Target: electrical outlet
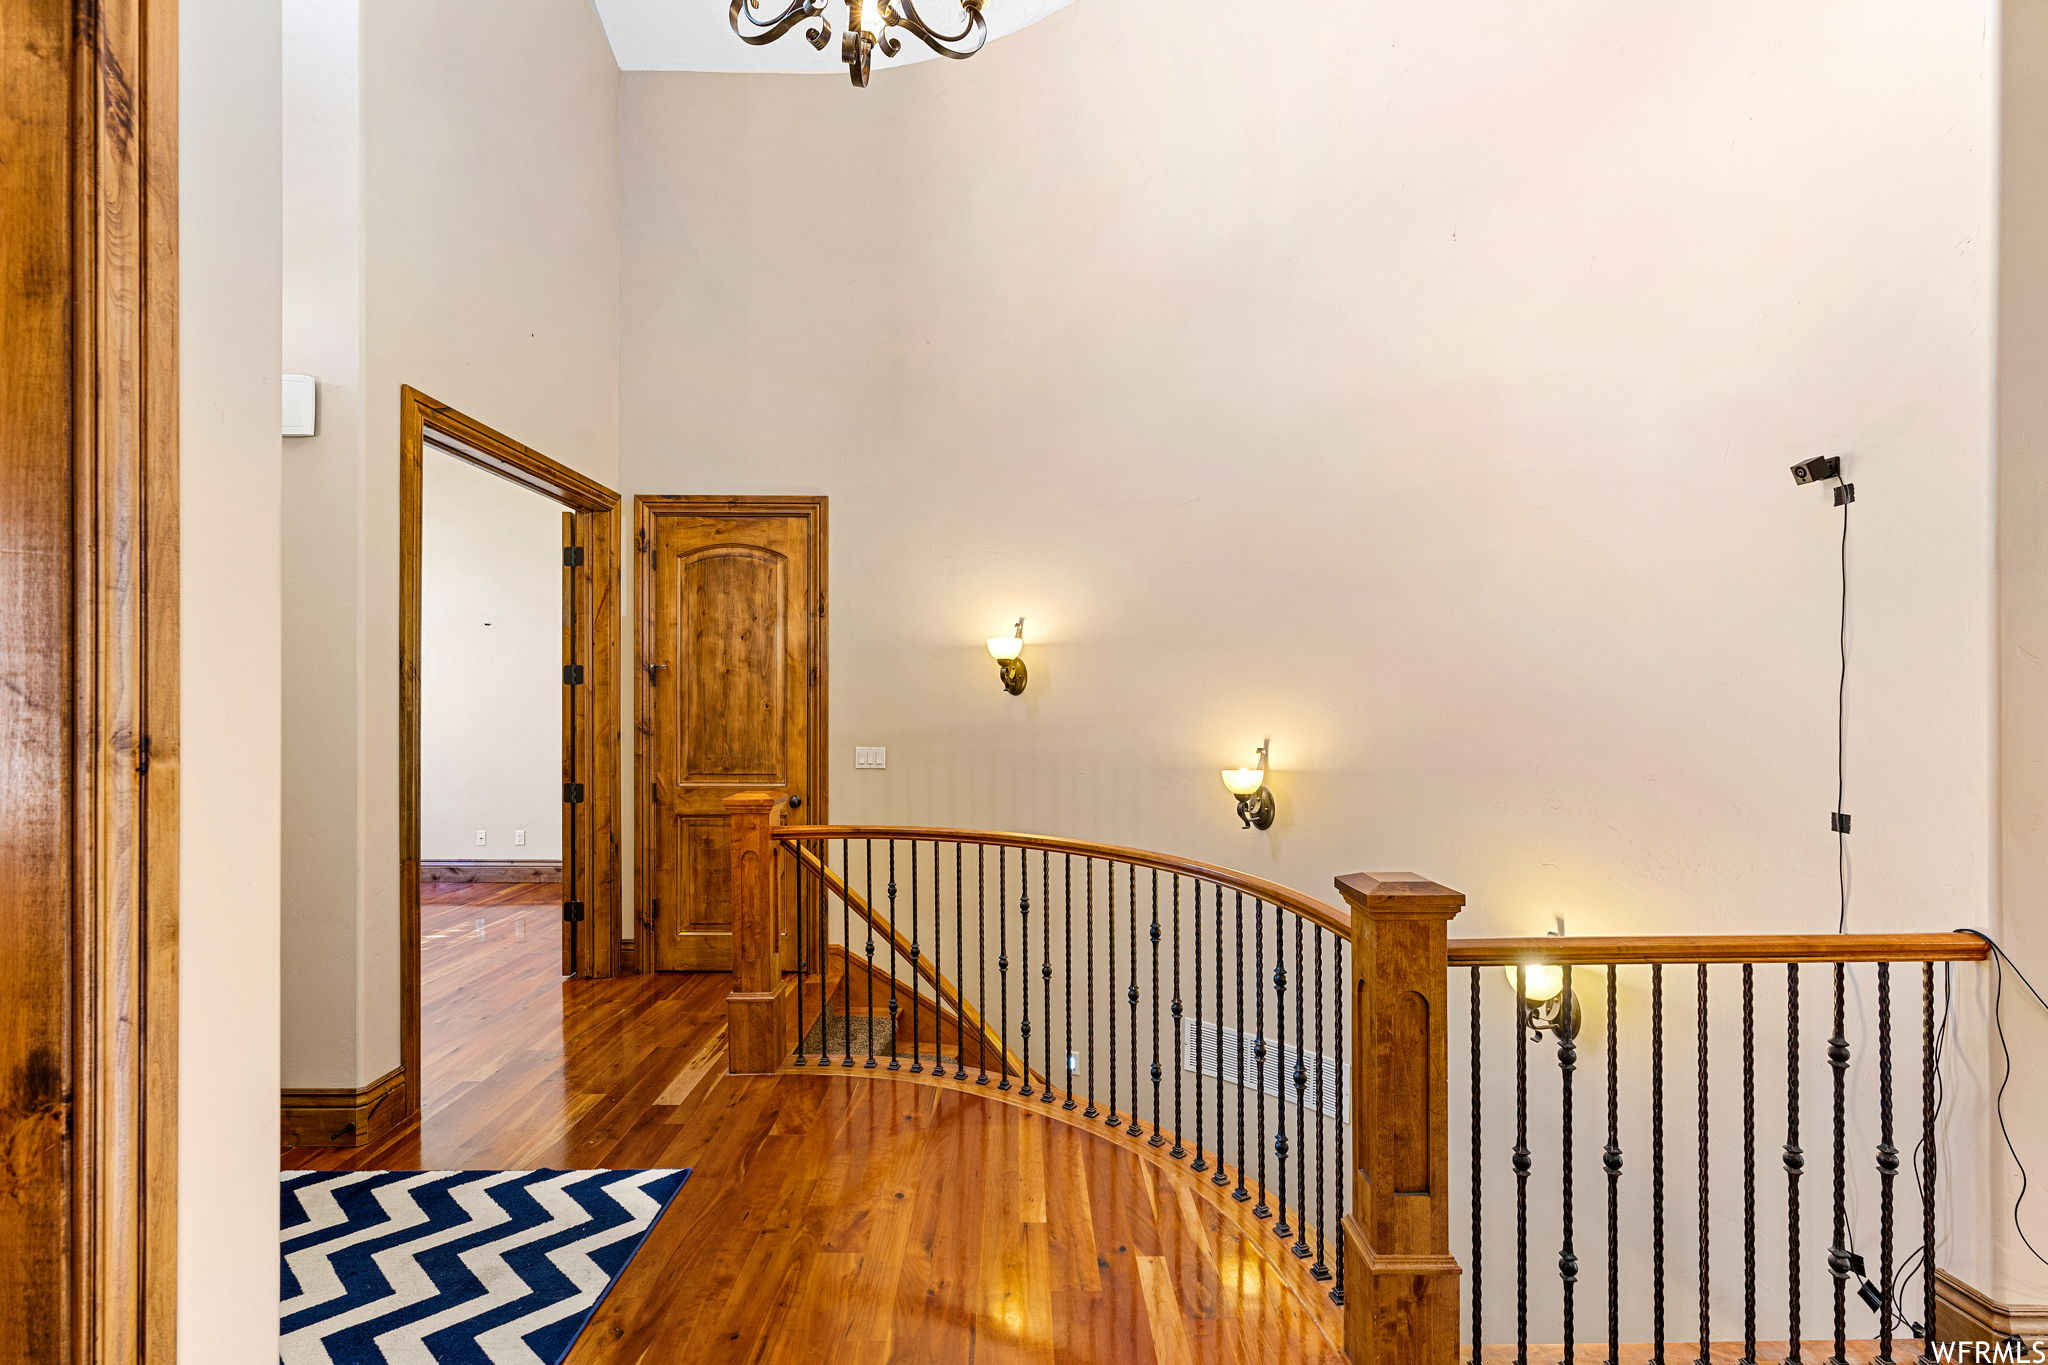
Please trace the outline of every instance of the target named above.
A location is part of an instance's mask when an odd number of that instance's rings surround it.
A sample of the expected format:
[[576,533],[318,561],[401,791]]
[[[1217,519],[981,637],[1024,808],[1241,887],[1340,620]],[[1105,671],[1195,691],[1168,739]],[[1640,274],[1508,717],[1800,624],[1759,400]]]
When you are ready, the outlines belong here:
[[527,832],[524,828],[515,830],[515,846],[525,846],[527,842]]
[[855,769],[887,769],[887,752],[885,747],[869,747],[857,746],[855,752]]
[[483,829],[478,829],[475,833],[475,844],[478,846],[486,846],[488,841],[487,830]]

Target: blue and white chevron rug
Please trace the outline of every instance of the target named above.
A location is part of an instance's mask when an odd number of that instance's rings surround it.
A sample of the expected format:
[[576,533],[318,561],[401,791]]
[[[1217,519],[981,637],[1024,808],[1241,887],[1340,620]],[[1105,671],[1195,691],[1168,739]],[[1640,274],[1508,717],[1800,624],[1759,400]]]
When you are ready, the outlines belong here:
[[683,1169],[601,1171],[283,1172],[280,1351],[281,1365],[557,1365],[689,1174]]

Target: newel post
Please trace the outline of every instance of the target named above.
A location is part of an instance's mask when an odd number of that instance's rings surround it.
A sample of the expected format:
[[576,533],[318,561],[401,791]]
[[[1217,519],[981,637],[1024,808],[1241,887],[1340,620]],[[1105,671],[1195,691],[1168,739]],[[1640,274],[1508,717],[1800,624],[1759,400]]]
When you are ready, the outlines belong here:
[[734,977],[728,1000],[729,1070],[735,1074],[767,1074],[778,1070],[794,1051],[798,1040],[793,1036],[796,981],[782,971],[779,953],[783,908],[772,829],[785,822],[789,806],[786,793],[746,792],[725,797],[723,804],[728,814],[731,866],[729,894]]
[[1459,1357],[1459,1265],[1449,1251],[1448,1151],[1447,926],[1464,905],[1464,895],[1410,874],[1357,874],[1335,883],[1352,910],[1353,1038],[1351,1093],[1354,1157],[1351,1209],[1341,1228],[1346,1248],[1345,1349],[1353,1365],[1454,1365]]

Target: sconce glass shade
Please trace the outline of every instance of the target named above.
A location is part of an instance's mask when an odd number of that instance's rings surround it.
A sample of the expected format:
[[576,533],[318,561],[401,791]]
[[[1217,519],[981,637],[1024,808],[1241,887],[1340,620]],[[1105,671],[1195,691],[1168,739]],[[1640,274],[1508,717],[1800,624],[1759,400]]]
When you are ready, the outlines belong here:
[[1503,969],[1511,986],[1523,991],[1525,999],[1532,1005],[1544,1004],[1556,999],[1564,990],[1564,969],[1554,964],[1530,963],[1526,964],[1506,964]]
[[992,637],[987,640],[987,648],[991,657],[1000,662],[1007,662],[1019,658],[1023,652],[1024,642],[1021,638],[1013,636]]
[[1256,795],[1264,785],[1265,775],[1264,770],[1241,768],[1221,771],[1221,778],[1229,793],[1239,797]]

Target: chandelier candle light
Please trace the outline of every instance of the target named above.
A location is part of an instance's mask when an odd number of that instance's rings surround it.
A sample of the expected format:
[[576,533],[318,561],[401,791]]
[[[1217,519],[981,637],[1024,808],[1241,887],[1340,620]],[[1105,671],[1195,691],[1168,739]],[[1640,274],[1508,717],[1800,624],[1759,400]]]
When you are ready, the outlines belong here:
[[[982,13],[984,0],[959,0],[964,17],[957,32],[942,32],[929,25],[918,11],[917,0],[843,0],[848,14],[839,52],[855,87],[869,85],[872,55],[878,48],[885,57],[895,57],[902,48],[897,30],[907,32],[938,54],[960,60],[978,53],[987,40],[987,25]],[[791,0],[777,12],[758,11],[753,0],[731,0],[729,19],[736,36],[752,45],[766,45],[808,22],[803,36],[816,50],[824,51],[834,32],[826,11],[835,0]]]

